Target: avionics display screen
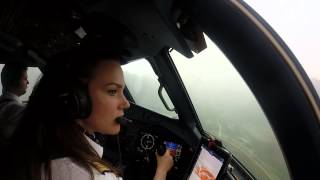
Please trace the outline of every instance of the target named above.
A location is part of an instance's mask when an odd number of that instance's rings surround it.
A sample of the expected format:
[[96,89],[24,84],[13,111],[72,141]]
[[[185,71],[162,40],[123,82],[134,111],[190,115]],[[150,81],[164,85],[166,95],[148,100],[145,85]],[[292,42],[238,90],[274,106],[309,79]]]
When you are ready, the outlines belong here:
[[189,176],[189,180],[215,180],[217,177],[223,165],[224,161],[224,159],[212,151],[208,150],[203,146],[201,146],[201,150],[197,160],[193,168],[191,175]]

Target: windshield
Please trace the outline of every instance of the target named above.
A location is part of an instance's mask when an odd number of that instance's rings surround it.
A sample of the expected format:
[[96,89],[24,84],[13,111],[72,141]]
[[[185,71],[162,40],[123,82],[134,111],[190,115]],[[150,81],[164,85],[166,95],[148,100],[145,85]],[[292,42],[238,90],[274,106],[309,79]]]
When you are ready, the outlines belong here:
[[289,175],[287,169],[283,156],[278,143],[265,115],[252,93],[244,81],[232,65],[224,55],[210,39],[206,38],[208,47],[202,52],[191,59],[187,59],[176,51],[172,51],[170,54],[176,66],[188,92],[202,125],[203,129],[215,137],[221,140],[227,148],[255,177],[260,179],[281,180],[289,179]]
[[319,9],[320,5],[320,1],[316,0],[293,0],[270,0],[266,1],[256,0],[245,0],[248,4],[258,12],[272,27],[280,36],[294,53],[311,80],[319,96],[320,96],[320,61],[318,60],[320,47],[319,45],[320,39],[320,20],[319,22],[320,14]]
[[[130,92],[136,104],[137,104],[148,109],[166,116],[174,119],[178,118],[177,114],[173,111],[168,111],[165,107],[160,98],[158,94],[158,89],[160,85],[158,78],[149,62],[145,59],[139,59],[122,66],[124,74],[126,85]],[[169,106],[169,107],[174,108],[174,107],[164,88],[162,94],[165,101]]]

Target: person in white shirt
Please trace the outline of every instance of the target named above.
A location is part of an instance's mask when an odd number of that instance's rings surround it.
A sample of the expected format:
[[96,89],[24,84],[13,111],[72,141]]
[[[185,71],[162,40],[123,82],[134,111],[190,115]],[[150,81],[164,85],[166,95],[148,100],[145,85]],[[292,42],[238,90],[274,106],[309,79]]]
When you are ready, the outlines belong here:
[[[90,138],[95,133],[110,135],[119,134],[120,126],[117,119],[124,116],[124,112],[130,105],[123,93],[125,84],[120,62],[122,50],[102,41],[86,39],[80,46],[59,55],[51,60],[44,72],[42,78],[32,94],[23,117],[13,137],[4,173],[7,179],[42,180],[109,180],[122,179],[120,171],[101,158],[104,149]],[[163,156],[157,155],[157,167],[154,180],[165,180],[168,172],[173,165],[173,160],[168,149]]]
[[22,64],[14,63],[8,63],[4,65],[4,66],[1,72],[2,94],[0,97],[0,141],[3,145],[9,140],[15,129],[17,125],[22,114],[23,110],[25,106],[22,103],[19,97],[25,94],[29,83],[28,79],[27,70],[27,66]]

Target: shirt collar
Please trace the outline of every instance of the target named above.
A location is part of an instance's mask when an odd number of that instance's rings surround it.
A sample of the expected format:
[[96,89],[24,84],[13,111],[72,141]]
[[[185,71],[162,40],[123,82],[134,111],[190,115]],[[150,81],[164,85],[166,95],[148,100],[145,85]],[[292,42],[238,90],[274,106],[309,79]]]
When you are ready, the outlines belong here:
[[8,91],[4,92],[4,95],[9,98],[13,99],[18,102],[21,103],[22,103],[22,102],[19,97],[20,96],[18,96],[15,94]]
[[103,152],[103,147],[98,144],[94,141],[88,137],[86,136],[88,135],[84,135],[92,147],[98,154],[100,158],[102,158]]

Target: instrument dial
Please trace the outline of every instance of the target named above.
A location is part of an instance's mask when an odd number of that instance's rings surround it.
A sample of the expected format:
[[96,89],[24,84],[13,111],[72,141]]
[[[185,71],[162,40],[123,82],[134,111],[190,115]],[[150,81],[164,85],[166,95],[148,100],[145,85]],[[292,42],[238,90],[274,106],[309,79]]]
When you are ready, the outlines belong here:
[[145,150],[151,150],[155,145],[155,138],[150,134],[144,134],[141,138],[140,143],[141,147]]

